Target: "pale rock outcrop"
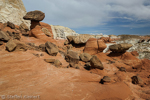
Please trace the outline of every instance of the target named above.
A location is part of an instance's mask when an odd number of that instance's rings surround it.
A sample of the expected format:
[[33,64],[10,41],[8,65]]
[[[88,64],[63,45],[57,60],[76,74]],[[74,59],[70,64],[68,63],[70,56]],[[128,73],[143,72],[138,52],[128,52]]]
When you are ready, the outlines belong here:
[[13,23],[14,24],[19,26],[21,23],[25,23],[29,28],[30,25],[30,21],[25,21],[23,18],[23,17],[26,13],[26,10],[22,1],[23,0],[0,0],[0,22],[5,23],[7,23],[9,21]]
[[117,44],[122,43],[129,43],[133,45],[132,47],[127,50],[127,52],[137,51],[139,54],[138,58],[140,59],[144,59],[145,58],[150,59],[150,43],[148,42],[146,42],[138,43],[140,39],[136,38],[138,39],[129,39],[116,41]]
[[67,36],[68,41],[71,42],[75,43],[76,44],[83,44],[87,42],[89,40],[87,39],[93,38],[93,36],[88,34],[81,34],[77,36]]
[[119,38],[115,35],[110,35],[108,36],[112,39],[116,39]]
[[66,36],[78,36],[79,34],[75,32],[75,31],[70,29],[70,28],[62,26],[56,25],[51,25],[52,31],[54,36],[54,40],[55,39],[61,38],[66,39]]

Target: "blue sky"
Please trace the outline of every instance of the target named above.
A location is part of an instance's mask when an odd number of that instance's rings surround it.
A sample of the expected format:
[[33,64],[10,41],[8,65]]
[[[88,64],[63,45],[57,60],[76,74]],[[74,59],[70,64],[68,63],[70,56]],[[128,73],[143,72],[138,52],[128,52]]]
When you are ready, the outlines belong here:
[[27,12],[30,11],[39,10],[45,13],[46,16],[43,22],[53,25],[59,25],[71,28],[72,29],[78,33],[83,34],[98,34],[102,33],[107,35],[112,34],[116,35],[123,34],[150,35],[150,0],[23,0]]

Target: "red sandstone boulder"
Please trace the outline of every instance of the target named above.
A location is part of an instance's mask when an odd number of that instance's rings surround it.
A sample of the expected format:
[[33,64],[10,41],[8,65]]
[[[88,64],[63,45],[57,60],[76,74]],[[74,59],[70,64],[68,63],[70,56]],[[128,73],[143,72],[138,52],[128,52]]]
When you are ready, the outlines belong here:
[[92,55],[98,53],[98,52],[102,52],[107,46],[103,41],[104,40],[98,39],[98,40],[94,38],[90,38],[87,42],[84,49],[84,53],[88,53]]
[[96,54],[98,51],[97,39],[93,38],[90,38],[87,42],[83,51],[85,53],[89,53],[91,55]]
[[41,27],[44,28],[48,29],[48,31],[49,31],[52,38],[53,38],[53,33],[50,25],[46,23],[42,22],[40,22]]
[[108,46],[102,41],[104,40],[99,39],[97,40],[98,46],[98,51],[103,52],[103,50]]

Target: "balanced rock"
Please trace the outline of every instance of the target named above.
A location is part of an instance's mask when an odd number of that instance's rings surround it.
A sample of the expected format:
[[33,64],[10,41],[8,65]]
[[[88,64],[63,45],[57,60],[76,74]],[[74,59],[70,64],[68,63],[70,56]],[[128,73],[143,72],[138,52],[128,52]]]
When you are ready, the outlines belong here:
[[8,21],[7,24],[7,26],[11,28],[11,29],[15,29],[15,25],[12,23]]
[[42,21],[45,17],[45,13],[41,12],[42,11],[34,10],[36,11],[31,11],[26,14],[23,18],[23,19],[27,20],[38,21]]
[[49,55],[56,56],[58,52],[58,47],[54,44],[50,42],[46,42],[45,44],[46,50],[47,51]]
[[80,54],[80,59],[85,62],[91,61],[89,60],[93,57],[89,54],[87,53],[84,53]]
[[109,46],[109,49],[113,52],[124,52],[130,48],[131,46],[132,48],[132,44],[124,43],[120,43],[122,44],[116,44]]
[[0,40],[4,41],[8,41],[10,39],[6,32],[0,31]]
[[79,58],[78,53],[75,52],[71,50],[70,49],[67,53],[66,57],[65,55],[65,60],[70,63],[73,63],[78,64],[79,62]]
[[9,50],[7,51],[12,52],[14,49],[15,51],[16,46],[17,47],[16,43],[12,40],[9,40],[6,45],[6,50]]
[[90,61],[91,67],[91,68],[95,68],[103,70],[104,68],[102,63],[97,56],[94,55],[91,59]]

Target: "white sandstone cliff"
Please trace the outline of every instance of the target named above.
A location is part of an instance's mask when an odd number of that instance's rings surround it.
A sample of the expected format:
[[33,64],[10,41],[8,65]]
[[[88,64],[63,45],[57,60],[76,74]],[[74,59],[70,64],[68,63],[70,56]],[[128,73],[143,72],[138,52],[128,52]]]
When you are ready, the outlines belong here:
[[22,1],[23,0],[0,0],[0,22],[5,23],[8,21],[9,21],[17,25],[19,25],[23,22],[24,23],[29,27],[30,25],[30,21],[25,21],[23,18],[23,17],[26,13],[26,10]]

